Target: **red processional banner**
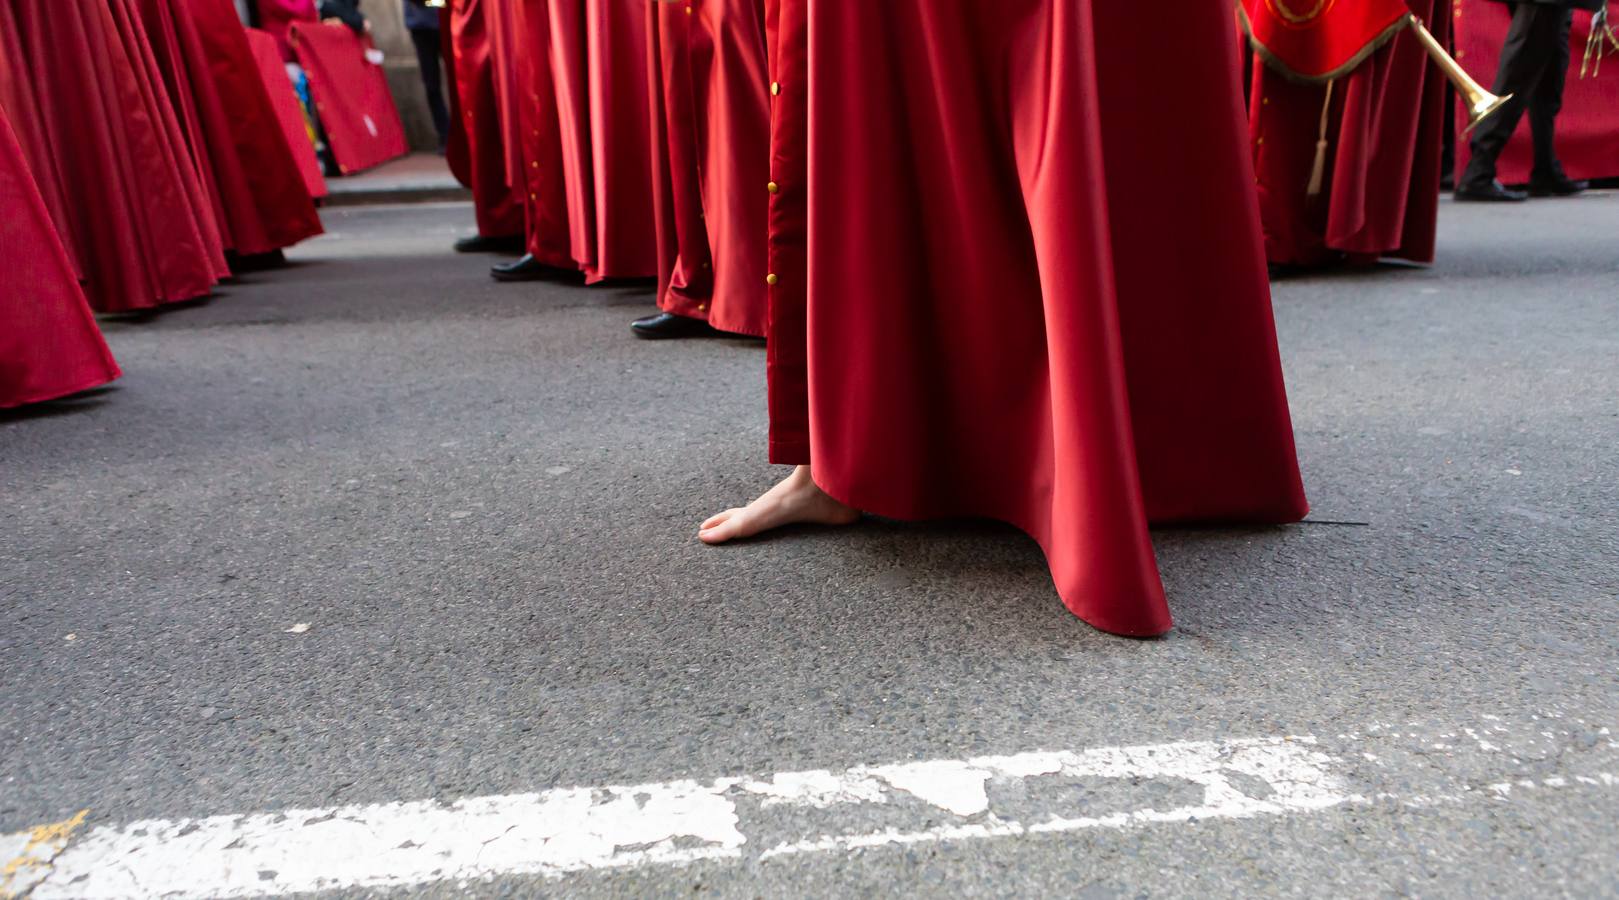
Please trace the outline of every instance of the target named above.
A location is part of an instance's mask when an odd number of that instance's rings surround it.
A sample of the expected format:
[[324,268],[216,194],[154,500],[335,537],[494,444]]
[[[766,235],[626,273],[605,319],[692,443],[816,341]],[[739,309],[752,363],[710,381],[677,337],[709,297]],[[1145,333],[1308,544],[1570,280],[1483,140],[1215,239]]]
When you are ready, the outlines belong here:
[[1409,22],[1411,14],[1405,0],[1240,0],[1239,13],[1254,49],[1269,65],[1291,78],[1311,82],[1330,81],[1352,70]]

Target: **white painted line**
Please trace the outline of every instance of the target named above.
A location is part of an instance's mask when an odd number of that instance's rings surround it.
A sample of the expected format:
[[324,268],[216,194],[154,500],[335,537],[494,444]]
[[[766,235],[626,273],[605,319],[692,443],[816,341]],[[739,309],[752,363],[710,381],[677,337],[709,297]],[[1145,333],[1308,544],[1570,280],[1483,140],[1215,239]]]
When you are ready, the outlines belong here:
[[[1309,738],[1264,738],[1053,752],[947,760],[627,786],[566,788],[539,793],[472,798],[450,803],[421,801],[176,820],[150,820],[94,829],[56,855],[48,875],[34,886],[33,898],[249,897],[356,887],[389,887],[516,875],[560,876],[583,871],[745,857],[762,859],[900,844],[970,840],[1091,829],[1304,813],[1351,802],[1340,761],[1320,751]],[[875,810],[896,827],[838,828]],[[1077,786],[1107,795],[1094,816],[1076,796]],[[1159,810],[1151,797],[1180,796],[1189,802]],[[1019,820],[996,796],[1018,796]]]

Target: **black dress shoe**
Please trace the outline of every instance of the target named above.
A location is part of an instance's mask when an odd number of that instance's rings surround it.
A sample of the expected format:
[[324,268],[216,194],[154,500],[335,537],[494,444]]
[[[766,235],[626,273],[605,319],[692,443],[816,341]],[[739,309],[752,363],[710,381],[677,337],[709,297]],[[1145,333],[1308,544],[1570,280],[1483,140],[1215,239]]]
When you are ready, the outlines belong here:
[[524,237],[519,235],[488,237],[481,235],[473,235],[459,239],[454,242],[454,251],[461,253],[506,253],[521,254],[524,249]]
[[631,325],[632,332],[638,337],[651,340],[714,336],[719,334],[718,330],[709,325],[706,321],[668,313],[661,313],[635,320]]
[[491,275],[495,280],[503,282],[516,282],[540,280],[557,277],[559,270],[540,262],[530,254],[526,254],[513,262],[494,265],[491,269]]
[[1470,184],[1457,188],[1454,193],[1454,200],[1462,202],[1518,202],[1527,200],[1529,195],[1525,192],[1508,189],[1497,180],[1482,184]]
[[1588,181],[1578,181],[1568,178],[1565,174],[1549,178],[1532,178],[1529,184],[1529,193],[1535,197],[1563,197],[1577,195],[1587,190],[1590,186]]

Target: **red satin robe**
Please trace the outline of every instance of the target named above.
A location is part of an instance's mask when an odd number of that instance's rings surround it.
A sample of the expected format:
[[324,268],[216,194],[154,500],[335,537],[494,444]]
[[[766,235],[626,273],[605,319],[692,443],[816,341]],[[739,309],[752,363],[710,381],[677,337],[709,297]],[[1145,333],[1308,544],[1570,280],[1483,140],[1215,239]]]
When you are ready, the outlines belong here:
[[326,194],[312,147],[302,130],[289,134],[285,129],[272,89],[280,89],[279,101],[297,106],[283,68],[264,74],[231,0],[183,0],[195,25],[199,46],[225,114],[224,121],[206,120],[207,136],[225,194],[226,214],[238,253],[255,254],[287,247],[324,231],[312,198]]
[[53,171],[64,220],[58,229],[69,238],[93,308],[104,311],[136,310],[204,296],[226,271],[213,208],[194,166],[132,0],[97,3],[60,3],[49,0],[15,0],[0,8],[14,53],[12,71],[22,74],[4,94],[14,121],[34,124],[41,130],[23,143],[45,155],[49,162],[30,162],[41,172]]
[[[1385,256],[1425,263],[1434,261],[1446,106],[1446,81],[1410,32],[1402,30],[1351,72],[1334,82],[1328,118],[1328,152],[1320,194],[1309,195],[1327,87],[1287,79],[1255,54],[1251,60],[1249,103],[1250,133],[1268,260],[1281,265],[1318,265],[1340,260],[1367,264]],[[1448,43],[1451,30],[1450,0],[1410,0],[1409,7],[1427,23],[1440,43]]]
[[505,126],[507,180],[522,205],[527,252],[543,264],[571,271],[581,266],[574,257],[569,216],[568,191],[564,169],[561,127],[555,101],[556,89],[550,52],[550,25],[547,0],[497,0],[487,8],[497,71],[495,82],[496,105]]
[[659,257],[658,305],[665,311],[702,320],[723,331],[761,337],[766,333],[766,264],[770,120],[763,0],[693,0],[688,4],[655,2],[648,4],[649,80],[652,103],[653,184]]
[[1228,4],[1207,0],[1182,5],[1169,29],[1155,5],[1074,0],[884,0],[771,0],[776,101],[773,143],[771,341],[772,451],[777,462],[812,462],[816,483],[845,504],[903,519],[978,516],[1007,520],[1030,533],[1045,550],[1058,593],[1071,611],[1100,629],[1129,635],[1161,634],[1172,624],[1147,531],[1148,521],[1294,521],[1306,513],[1275,337],[1236,70],[1236,27]]
[[101,335],[77,281],[76,274],[6,114],[0,113],[0,242],[7,250],[8,272],[0,282],[0,409],[62,397],[109,382],[121,374]]
[[453,91],[457,138],[451,142],[473,195],[478,234],[488,237],[500,237],[524,232],[523,204],[507,182],[503,134],[494,83],[493,56],[485,9],[500,0],[454,0],[449,10],[448,39],[451,46],[450,68],[453,73]]
[[653,277],[658,269],[649,160],[651,149],[644,0],[546,0],[542,4],[548,15],[548,43],[555,110],[559,122],[572,258],[590,283],[609,278]]

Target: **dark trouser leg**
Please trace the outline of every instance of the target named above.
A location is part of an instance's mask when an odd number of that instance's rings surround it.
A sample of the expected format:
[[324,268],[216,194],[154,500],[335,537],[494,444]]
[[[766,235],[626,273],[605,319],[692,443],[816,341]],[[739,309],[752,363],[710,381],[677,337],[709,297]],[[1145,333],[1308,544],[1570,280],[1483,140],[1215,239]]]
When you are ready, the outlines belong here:
[[[1512,3],[1513,19],[1502,53],[1497,76],[1492,89],[1498,95],[1512,94],[1514,98],[1475,130],[1470,142],[1471,159],[1459,187],[1486,186],[1495,179],[1496,161],[1514,133],[1548,68],[1561,25],[1569,11],[1533,3]],[[1562,43],[1566,58],[1567,36],[1564,32]]]
[[1564,91],[1571,54],[1569,41],[1573,16],[1573,9],[1548,10],[1547,14],[1560,19],[1555,48],[1549,47],[1547,67],[1530,101],[1528,114],[1532,131],[1534,150],[1533,178],[1560,181],[1564,176],[1555,148],[1555,121],[1562,107]]
[[431,29],[417,29],[410,32],[416,53],[424,88],[440,146],[444,146],[448,131],[448,115],[442,89],[442,78],[440,69],[441,43],[439,31]]

